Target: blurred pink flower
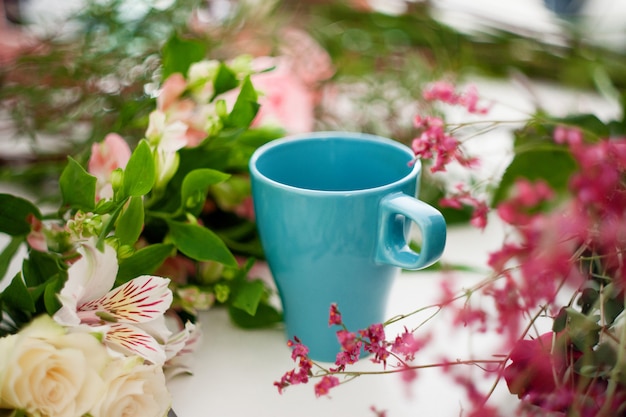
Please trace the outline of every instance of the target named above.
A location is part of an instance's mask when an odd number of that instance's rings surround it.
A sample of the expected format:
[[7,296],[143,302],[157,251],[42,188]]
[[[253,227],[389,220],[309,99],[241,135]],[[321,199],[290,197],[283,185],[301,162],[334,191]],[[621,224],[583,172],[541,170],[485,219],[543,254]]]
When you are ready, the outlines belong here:
[[335,71],[329,54],[306,32],[293,28],[288,28],[282,31],[281,36],[283,43],[281,50],[282,54],[290,58],[291,65],[296,76],[306,85],[310,88],[320,82],[328,79],[334,75]]
[[282,127],[289,133],[300,133],[312,131],[314,124],[314,98],[312,93],[295,72],[293,60],[285,57],[274,58],[270,57],[258,57],[253,62],[253,69],[258,71],[271,70],[253,75],[251,80],[255,88],[260,92],[258,100],[261,106],[252,124],[254,126],[276,125]]
[[113,171],[119,168],[124,169],[130,157],[131,153],[130,149],[126,141],[119,135],[115,133],[109,133],[101,143],[93,143],[92,150],[88,165],[88,172],[97,178],[97,188],[96,199],[109,199],[113,197],[113,190],[111,182],[111,175]]
[[174,103],[178,100],[187,87],[187,83],[184,76],[179,73],[174,73],[167,78],[164,82],[160,93],[157,99],[157,110],[165,111]]

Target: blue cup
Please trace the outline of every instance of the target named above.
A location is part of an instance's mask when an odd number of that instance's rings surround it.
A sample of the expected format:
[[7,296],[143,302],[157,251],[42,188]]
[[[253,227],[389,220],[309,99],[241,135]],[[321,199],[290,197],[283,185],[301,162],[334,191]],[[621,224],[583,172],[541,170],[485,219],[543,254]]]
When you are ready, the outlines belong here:
[[[444,249],[446,237],[445,220],[439,211],[416,198],[421,170],[421,165],[409,148],[393,140],[371,135],[347,132],[319,132],[287,137],[270,142],[256,150],[250,161],[252,193],[259,236],[282,303],[288,339],[296,337],[309,347],[311,359],[333,363],[340,348],[336,335],[338,328],[329,326],[329,311],[332,303],[336,303],[349,330],[356,331],[384,320],[388,296],[392,283],[400,268],[415,270],[427,267],[439,259]],[[421,234],[421,247],[418,253],[408,247],[411,223],[417,224]]]

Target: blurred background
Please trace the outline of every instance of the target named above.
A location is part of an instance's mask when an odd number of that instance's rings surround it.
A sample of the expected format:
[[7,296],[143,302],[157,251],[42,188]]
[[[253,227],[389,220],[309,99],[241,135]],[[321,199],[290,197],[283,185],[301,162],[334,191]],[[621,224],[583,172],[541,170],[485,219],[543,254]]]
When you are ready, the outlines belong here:
[[[493,117],[514,121],[546,108],[559,115],[590,111],[602,118],[620,118],[626,80],[626,2],[603,0],[471,0],[343,0],[66,0],[52,4],[44,0],[4,0],[0,28],[0,181],[18,182],[35,189],[43,199],[69,154],[84,160],[92,143],[115,131],[131,142],[141,140],[163,76],[161,52],[166,45],[181,54],[203,58],[229,60],[246,53],[256,59],[274,58],[274,79],[257,79],[266,101],[265,123],[274,123],[286,133],[315,130],[344,130],[376,133],[408,144],[416,134],[413,122],[416,115],[443,111],[422,100],[422,89],[430,82],[442,79],[460,85],[477,84],[484,101],[505,106],[493,107]],[[497,129],[474,132],[483,138],[476,152],[491,154],[492,165],[486,164],[490,176],[506,165],[511,135]],[[422,192],[422,198],[434,202],[442,193],[428,189]]]

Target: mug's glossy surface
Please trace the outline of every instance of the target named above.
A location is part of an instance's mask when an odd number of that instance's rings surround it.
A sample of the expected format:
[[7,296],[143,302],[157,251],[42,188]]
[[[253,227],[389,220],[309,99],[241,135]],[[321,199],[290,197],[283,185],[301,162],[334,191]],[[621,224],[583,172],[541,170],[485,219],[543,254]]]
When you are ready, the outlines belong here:
[[[349,330],[354,331],[383,321],[389,289],[399,268],[420,269],[430,265],[438,260],[445,246],[446,228],[442,215],[434,208],[416,199],[421,166],[418,160],[413,164],[413,154],[409,148],[393,140],[370,135],[346,132],[319,132],[275,140],[259,148],[251,158],[250,167],[256,221],[267,261],[276,283],[283,306],[288,339],[296,336],[309,347],[311,359],[333,362],[340,349],[335,333],[339,329],[328,327],[329,305],[336,303]],[[419,254],[408,248],[408,234],[411,223],[417,224],[423,237]]]

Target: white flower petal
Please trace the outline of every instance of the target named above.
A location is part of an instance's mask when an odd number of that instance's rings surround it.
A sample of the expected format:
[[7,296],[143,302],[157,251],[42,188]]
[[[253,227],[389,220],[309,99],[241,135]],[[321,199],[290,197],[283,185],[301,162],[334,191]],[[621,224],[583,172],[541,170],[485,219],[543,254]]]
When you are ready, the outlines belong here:
[[145,275],[133,279],[109,292],[103,296],[80,306],[78,310],[104,312],[119,322],[128,323],[142,323],[149,322],[163,316],[166,310],[170,307],[172,300],[172,292],[168,287],[170,279]]
[[163,365],[166,359],[166,355],[164,346],[158,343],[156,339],[146,332],[136,326],[123,323],[112,323],[105,337],[105,343],[109,348],[127,355],[137,355],[154,364]]

